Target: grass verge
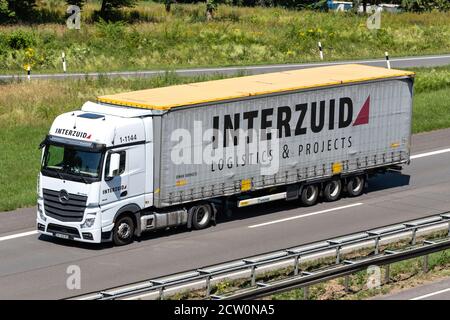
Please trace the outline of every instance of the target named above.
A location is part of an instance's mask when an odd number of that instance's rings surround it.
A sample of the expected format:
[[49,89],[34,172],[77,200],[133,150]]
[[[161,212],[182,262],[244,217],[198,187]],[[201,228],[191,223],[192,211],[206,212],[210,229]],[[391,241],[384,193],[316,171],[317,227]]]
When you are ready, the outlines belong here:
[[65,52],[69,72],[80,71],[102,71],[214,66],[307,62],[319,60],[318,41],[322,43],[326,60],[331,60],[384,57],[384,52],[388,50],[391,56],[419,55],[445,53],[450,52],[450,15],[444,12],[422,13],[382,14],[381,30],[369,30],[366,25],[367,16],[348,13],[300,11],[277,8],[219,6],[214,21],[206,22],[205,4],[174,4],[172,13],[165,12],[163,3],[142,2],[135,8],[123,10],[124,16],[129,16],[132,23],[93,23],[91,17],[93,11],[99,8],[99,4],[87,4],[82,13],[83,19],[80,30],[69,30],[65,24],[65,11],[67,7],[64,1],[58,1],[49,8],[58,23],[0,27],[0,73],[11,73],[24,72],[23,65],[31,64],[34,72],[62,72],[61,51]]
[[[423,272],[423,258],[418,258],[395,263],[390,266],[390,282],[385,284],[378,288],[370,289],[367,287],[368,277],[367,271],[362,271],[350,276],[349,281],[349,291],[345,290],[344,278],[340,278],[336,279],[316,285],[310,287],[308,299],[313,300],[357,300],[375,298],[383,295],[392,294],[428,283],[446,278],[450,276],[450,250],[440,252],[429,255],[429,272]],[[305,298],[303,289],[297,289],[287,292],[273,295],[268,299],[279,300],[297,300]],[[386,269],[382,268],[381,279],[384,279]]]

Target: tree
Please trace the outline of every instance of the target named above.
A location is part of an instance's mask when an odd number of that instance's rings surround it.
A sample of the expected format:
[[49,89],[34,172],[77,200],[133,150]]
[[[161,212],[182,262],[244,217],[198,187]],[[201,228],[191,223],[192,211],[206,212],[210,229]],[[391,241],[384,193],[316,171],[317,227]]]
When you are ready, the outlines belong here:
[[213,19],[218,6],[218,4],[220,0],[206,0],[206,15],[207,21],[209,21]]
[[79,7],[80,8],[82,8],[84,5],[86,1],[87,0],[66,0],[67,5],[75,5]]
[[15,12],[10,10],[9,8],[8,1],[6,0],[0,0],[0,23],[8,22],[15,18]]
[[13,11],[15,15],[18,19],[25,20],[30,20],[30,18],[36,5],[36,0],[7,0],[8,2],[8,8],[12,13]]
[[165,5],[165,9],[168,14],[171,10],[171,5],[176,1],[172,0],[164,0]]
[[136,3],[138,1],[134,0],[103,0],[102,3],[101,10],[99,11],[104,12],[111,11],[115,9],[119,9],[123,7],[133,7]]
[[367,13],[367,9],[368,1],[366,0],[354,0],[352,1],[353,5],[353,8],[354,12],[358,12],[359,7],[362,2],[363,8],[363,12],[366,13]]
[[8,23],[13,22],[19,19],[19,20],[28,21],[32,20],[33,16],[33,12],[36,5],[36,0],[0,0],[0,22],[4,22]]
[[102,0],[102,3],[100,11],[100,15],[103,19],[107,19],[114,10],[119,9],[125,7],[132,7],[136,4],[137,0]]
[[431,11],[434,9],[442,11],[446,11],[450,10],[450,2],[447,0],[402,0],[401,2],[401,6],[404,10],[416,12]]

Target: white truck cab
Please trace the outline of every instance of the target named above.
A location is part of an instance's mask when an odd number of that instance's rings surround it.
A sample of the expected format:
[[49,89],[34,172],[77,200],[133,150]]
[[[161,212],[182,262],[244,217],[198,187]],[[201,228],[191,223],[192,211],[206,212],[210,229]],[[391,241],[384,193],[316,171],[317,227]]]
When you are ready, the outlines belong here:
[[137,212],[152,205],[153,193],[153,177],[152,111],[86,102],[81,110],[62,114],[55,119],[47,136],[42,143],[42,165],[38,180],[38,203],[37,226],[40,233],[67,239],[96,243],[113,240],[118,244],[127,243],[139,229],[135,228],[136,224],[127,223],[131,217],[125,217],[118,223],[117,219],[122,211]]

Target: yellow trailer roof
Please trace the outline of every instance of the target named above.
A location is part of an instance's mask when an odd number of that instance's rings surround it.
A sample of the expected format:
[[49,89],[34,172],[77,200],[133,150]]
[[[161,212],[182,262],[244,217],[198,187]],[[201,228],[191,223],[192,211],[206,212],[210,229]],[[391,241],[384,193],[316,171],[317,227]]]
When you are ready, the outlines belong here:
[[414,76],[413,72],[354,64],[347,64],[287,71],[226,79],[157,88],[100,96],[97,101],[111,104],[158,110],[168,110],[172,108],[210,102],[288,91],[367,81],[372,80],[405,76]]

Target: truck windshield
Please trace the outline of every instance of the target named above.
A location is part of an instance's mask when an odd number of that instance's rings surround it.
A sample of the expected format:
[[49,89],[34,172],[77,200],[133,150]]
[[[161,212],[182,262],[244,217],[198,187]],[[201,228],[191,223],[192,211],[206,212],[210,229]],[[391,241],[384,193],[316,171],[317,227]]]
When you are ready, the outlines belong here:
[[102,152],[96,151],[89,151],[68,145],[54,145],[50,144],[46,146],[44,155],[42,169],[46,171],[50,171],[59,174],[63,173],[81,177],[94,178],[99,178],[100,174],[101,166]]

